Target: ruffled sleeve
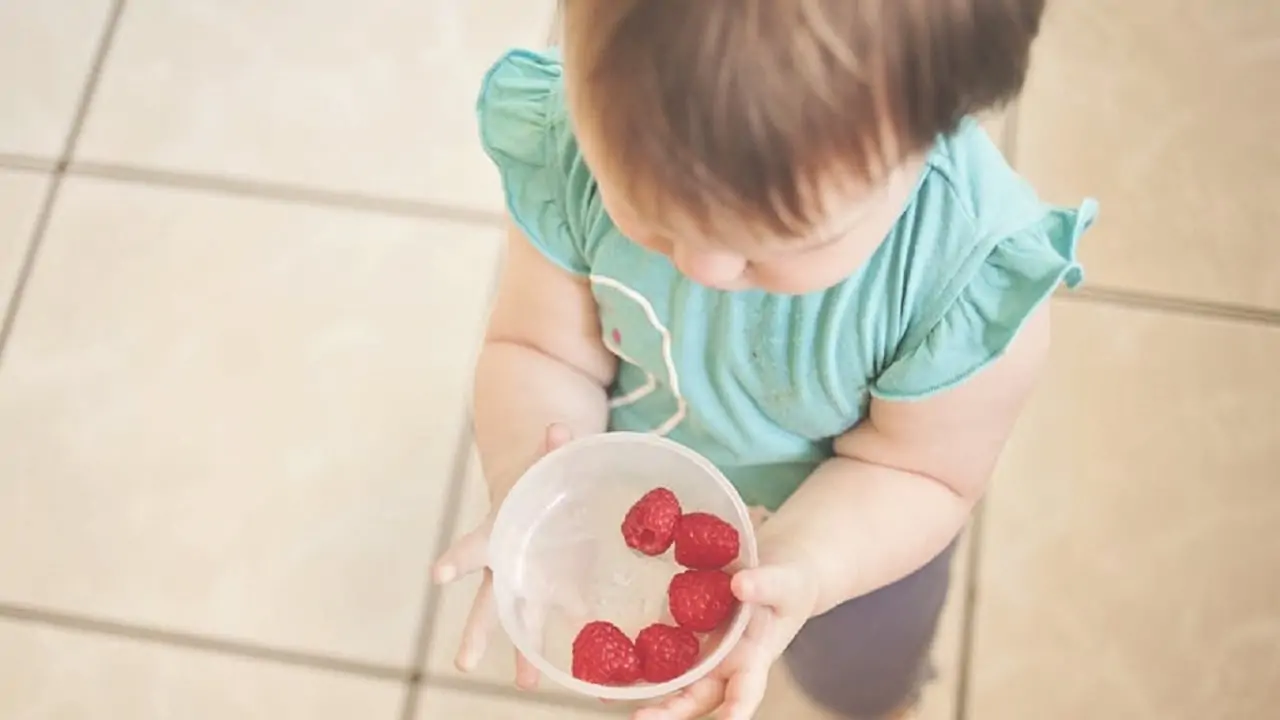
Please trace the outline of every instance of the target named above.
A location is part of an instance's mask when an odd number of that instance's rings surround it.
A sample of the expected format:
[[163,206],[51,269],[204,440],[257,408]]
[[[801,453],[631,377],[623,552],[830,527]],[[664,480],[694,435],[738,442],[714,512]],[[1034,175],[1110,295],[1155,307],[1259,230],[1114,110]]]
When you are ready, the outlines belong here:
[[962,273],[959,283],[947,293],[915,334],[904,342],[900,352],[873,383],[872,396],[885,400],[908,401],[923,399],[962,384],[1004,353],[1026,322],[1061,283],[1073,288],[1084,278],[1076,257],[1077,242],[1096,217],[1097,205],[1091,199],[1075,209],[1052,208],[1037,222],[998,240],[972,271]]
[[499,170],[509,214],[516,224],[542,253],[557,265],[575,274],[587,274],[589,268],[570,219],[566,170],[566,129],[561,90],[562,65],[556,55],[517,50],[507,54],[492,67],[485,77],[477,103],[477,114],[483,148]]

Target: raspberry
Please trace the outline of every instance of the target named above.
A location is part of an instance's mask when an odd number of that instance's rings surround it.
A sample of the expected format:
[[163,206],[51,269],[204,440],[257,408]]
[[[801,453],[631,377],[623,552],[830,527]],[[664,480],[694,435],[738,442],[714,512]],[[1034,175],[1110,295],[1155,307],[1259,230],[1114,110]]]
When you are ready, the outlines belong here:
[[646,628],[637,636],[636,647],[640,658],[643,680],[653,683],[663,683],[681,676],[695,665],[700,653],[700,643],[697,637],[688,629],[657,623]]
[[668,605],[672,616],[680,626],[692,631],[707,633],[713,631],[725,622],[739,604],[731,589],[731,575],[721,570],[689,570],[676,575],[668,587]]
[[706,570],[720,569],[737,559],[739,552],[739,533],[731,524],[709,513],[691,513],[681,517],[676,529],[674,541],[676,561],[685,568]]
[[678,500],[671,490],[664,488],[658,488],[648,492],[635,503],[627,513],[621,527],[623,536],[628,547],[650,556],[662,555],[671,546],[681,515],[681,508]]
[[585,625],[574,640],[572,648],[572,675],[582,681],[599,685],[627,685],[637,682],[641,676],[640,660],[634,644],[616,625],[602,621],[595,621]]

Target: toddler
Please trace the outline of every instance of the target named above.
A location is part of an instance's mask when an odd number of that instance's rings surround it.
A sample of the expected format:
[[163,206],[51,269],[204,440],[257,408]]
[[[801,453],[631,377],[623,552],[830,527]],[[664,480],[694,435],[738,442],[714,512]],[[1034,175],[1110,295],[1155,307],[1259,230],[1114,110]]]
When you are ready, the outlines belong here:
[[[474,430],[494,506],[538,455],[574,436],[624,429],[664,435],[711,458],[750,504],[774,511],[759,529],[761,565],[734,575],[734,594],[756,608],[746,638],[719,669],[684,691],[635,714],[644,720],[748,719],[761,703],[772,663],[784,660],[799,686],[839,718],[901,718],[918,694],[946,589],[952,551],[1046,358],[1049,340],[1048,298],[1059,285],[1080,282],[1074,247],[1095,214],[1092,201],[1073,209],[1048,206],[1014,173],[972,116],[1011,100],[1022,86],[1045,0],[563,0],[563,51],[514,51],[497,62],[483,83],[478,106],[482,143],[500,172],[512,222],[504,268],[476,373]],[[434,569],[439,583],[482,568],[485,525],[449,550]],[[486,580],[465,632],[457,664],[474,668],[483,649],[491,602]],[[520,659],[516,683],[532,687],[537,673]]]

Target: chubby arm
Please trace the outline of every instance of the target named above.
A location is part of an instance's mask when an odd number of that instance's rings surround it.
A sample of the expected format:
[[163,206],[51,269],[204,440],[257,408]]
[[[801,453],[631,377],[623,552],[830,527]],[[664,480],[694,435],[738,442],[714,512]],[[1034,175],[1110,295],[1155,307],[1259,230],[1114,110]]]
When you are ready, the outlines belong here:
[[493,501],[500,501],[525,469],[541,454],[549,425],[565,425],[575,437],[605,431],[608,417],[606,390],[616,373],[616,359],[602,344],[596,305],[586,280],[570,275],[543,257],[514,225],[508,232],[507,252],[495,303],[477,364],[474,394],[476,440]]
[[836,456],[822,465],[761,529],[762,563],[798,563],[816,583],[816,615],[903,578],[934,558],[959,533],[982,494],[1006,441],[1046,359],[1049,345],[1049,312],[1046,305],[1033,315],[1004,355],[961,386],[919,402],[888,402],[873,400],[867,419],[835,442]]

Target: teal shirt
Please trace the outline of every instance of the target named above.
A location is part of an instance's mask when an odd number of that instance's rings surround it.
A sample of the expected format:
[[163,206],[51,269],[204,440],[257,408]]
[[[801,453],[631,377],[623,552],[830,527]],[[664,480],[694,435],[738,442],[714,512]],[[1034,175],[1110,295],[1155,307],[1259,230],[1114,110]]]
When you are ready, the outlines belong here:
[[864,418],[872,397],[898,401],[921,399],[961,384],[1001,354],[1016,336],[1024,322],[1061,282],[1074,286],[1081,278],[1074,247],[1096,212],[1092,200],[1073,210],[1046,206],[1012,170],[976,122],[968,121],[932,149],[913,195],[879,249],[855,274],[829,289],[803,295],[716,291],[681,276],[664,255],[647,251],[621,235],[602,207],[593,177],[580,155],[567,115],[558,55],[515,50],[497,63],[486,78],[477,105],[483,146],[501,173],[511,217],[545,256],[570,273],[588,278],[600,312],[602,341],[621,359],[611,395],[610,429],[661,433],[705,455],[723,471],[749,503],[777,508],[832,451],[832,441]]

